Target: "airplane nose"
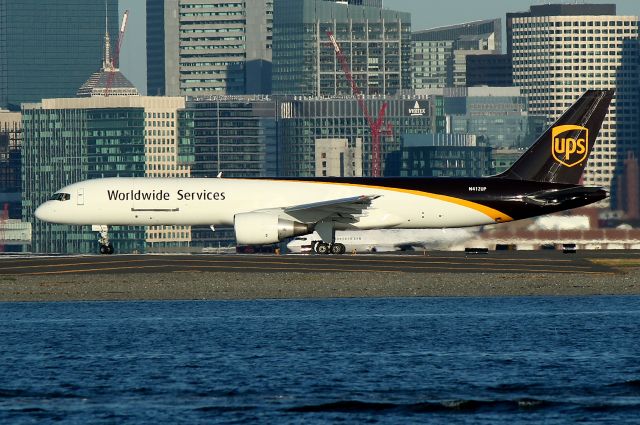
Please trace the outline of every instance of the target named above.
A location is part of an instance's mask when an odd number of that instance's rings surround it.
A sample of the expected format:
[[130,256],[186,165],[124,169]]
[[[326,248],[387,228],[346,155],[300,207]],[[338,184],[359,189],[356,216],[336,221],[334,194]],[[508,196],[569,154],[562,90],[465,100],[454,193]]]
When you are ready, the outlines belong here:
[[45,203],[41,205],[36,209],[34,213],[35,217],[40,220],[49,222],[53,219],[55,212],[54,208],[49,202],[45,202]]

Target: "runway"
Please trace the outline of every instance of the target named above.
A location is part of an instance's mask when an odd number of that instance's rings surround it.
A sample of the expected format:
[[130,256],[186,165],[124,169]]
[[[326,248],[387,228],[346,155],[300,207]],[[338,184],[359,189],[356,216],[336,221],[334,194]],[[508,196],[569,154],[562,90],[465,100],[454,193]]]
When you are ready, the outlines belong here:
[[[335,256],[305,255],[223,254],[179,255],[123,255],[101,256],[0,256],[0,275],[25,275],[34,276],[84,274],[111,274],[211,272],[272,273],[346,273],[429,273],[436,274],[459,273],[542,273],[596,275],[616,272],[610,267],[590,261],[594,257],[602,256],[602,252],[592,253],[565,254],[557,251],[493,251],[486,254],[466,254],[462,252],[441,252],[415,253],[411,255],[395,254],[366,254]],[[614,254],[614,258],[623,258],[628,251]]]

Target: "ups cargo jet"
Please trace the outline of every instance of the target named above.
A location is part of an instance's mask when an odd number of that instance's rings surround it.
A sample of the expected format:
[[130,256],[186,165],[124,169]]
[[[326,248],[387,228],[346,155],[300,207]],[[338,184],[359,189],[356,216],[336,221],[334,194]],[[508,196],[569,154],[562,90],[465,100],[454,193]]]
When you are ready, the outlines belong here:
[[316,232],[320,239],[312,243],[316,253],[345,253],[345,246],[335,240],[335,230],[445,228],[453,228],[509,222],[583,206],[605,199],[608,195],[602,187],[581,186],[579,182],[613,95],[613,90],[589,90],[572,106],[505,172],[496,176],[477,178],[303,178],[271,179],[183,178],[108,178],[83,181],[62,188],[34,212],[38,219],[54,223],[92,226],[99,233],[100,253],[113,254],[113,247],[109,240],[108,227],[116,225],[194,225],[233,226],[238,245],[273,244],[288,238]]

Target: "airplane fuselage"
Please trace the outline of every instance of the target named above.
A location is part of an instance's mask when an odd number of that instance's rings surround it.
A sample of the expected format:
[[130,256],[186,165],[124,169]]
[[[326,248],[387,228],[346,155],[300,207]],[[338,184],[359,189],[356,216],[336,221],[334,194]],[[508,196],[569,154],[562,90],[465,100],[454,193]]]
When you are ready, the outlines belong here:
[[238,179],[216,178],[110,178],[89,180],[67,186],[58,192],[70,195],[64,203],[54,199],[45,203],[38,209],[37,216],[44,220],[63,224],[142,225],[216,225],[233,226],[235,214],[280,208],[284,205],[297,205],[362,195],[377,196],[356,223],[336,223],[336,229],[423,228],[465,227],[512,221],[588,204],[604,198],[606,194],[602,191],[595,200],[592,196],[552,205],[539,205],[528,201],[528,195],[544,191],[553,191],[576,187],[575,185],[510,180],[489,178],[377,178]]

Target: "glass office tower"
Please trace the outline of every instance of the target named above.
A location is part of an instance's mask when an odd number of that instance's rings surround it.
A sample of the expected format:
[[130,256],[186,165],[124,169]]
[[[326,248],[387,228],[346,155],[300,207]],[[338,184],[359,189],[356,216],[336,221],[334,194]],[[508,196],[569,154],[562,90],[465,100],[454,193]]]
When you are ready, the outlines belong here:
[[[46,1],[36,0],[0,0],[0,108],[18,110],[22,102],[37,102],[44,98],[72,97],[90,74],[100,67],[102,58],[101,54],[105,30],[105,1],[67,0]],[[109,32],[113,35],[118,34],[118,0],[107,0],[109,20]]]
[[162,96],[166,94],[165,83],[165,24],[164,20],[165,12],[165,2],[157,0],[146,0],[146,39],[147,55],[146,59],[147,65],[147,93],[151,96]]
[[[95,235],[88,226],[55,225],[35,219],[33,215],[34,209],[63,186],[89,179],[108,177],[189,177],[189,168],[178,161],[180,149],[177,131],[177,111],[185,107],[184,98],[128,96],[46,99],[40,103],[23,105],[23,219],[33,222],[32,250],[36,252],[79,253],[96,253],[98,247]],[[125,227],[115,227],[109,230],[118,253],[141,252],[147,248],[185,246],[190,242],[190,230],[188,226],[147,226]]]
[[21,124],[21,115],[17,112],[12,112],[0,111],[0,215],[6,206],[8,210],[8,218],[17,219],[21,218],[21,202],[20,198],[21,190],[21,141],[22,137]]
[[[283,100],[279,110],[280,151],[281,175],[289,177],[311,177],[316,175],[316,144],[331,143],[335,140],[344,140],[350,148],[357,150],[358,145],[362,146],[361,153],[362,173],[365,177],[371,175],[371,133],[370,128],[360,109],[357,98],[294,98]],[[444,123],[435,115],[442,111],[426,97],[414,96],[391,96],[387,97],[373,97],[367,100],[370,111],[379,111],[383,103],[387,103],[385,119],[386,125],[381,137],[382,170],[385,176],[391,175],[386,172],[387,157],[400,149],[400,135],[407,134],[434,133],[442,129]]]
[[[493,148],[500,148],[517,147],[528,148],[546,128],[544,116],[530,114],[526,96],[522,95],[519,88],[507,87],[473,87],[465,88],[442,89],[444,112],[448,120],[447,132],[457,134],[473,134]],[[426,93],[435,94],[437,90],[425,90]]]
[[[142,177],[145,173],[145,112],[143,107],[124,107],[82,108],[77,104],[84,100],[87,104],[93,99],[50,99],[37,104],[25,104],[23,111],[23,170],[22,174],[23,192],[23,219],[33,223],[32,252],[89,253],[97,251],[96,235],[86,226],[74,226],[46,223],[35,219],[33,213],[38,206],[63,186],[88,179],[104,177]],[[114,227],[110,233],[119,252],[143,251],[145,235],[144,227]]]
[[[190,97],[184,109],[179,112],[180,163],[190,164],[191,177],[215,177],[222,172],[224,177],[241,178],[273,177],[277,175],[277,102],[267,96],[227,96],[196,99]],[[207,226],[193,226],[191,230],[191,246],[196,248],[225,246],[231,246],[234,242],[234,230],[217,227],[215,233]]]
[[476,135],[462,134],[427,134],[411,135],[403,135],[400,157],[400,175],[404,177],[477,177],[493,175],[491,148],[482,141],[478,141]]
[[[352,90],[329,39],[328,32],[333,33],[348,63],[356,83],[362,93],[369,95],[392,95],[401,89],[411,89],[411,14],[376,7],[321,0],[280,0],[275,3],[273,38],[273,94],[320,96],[351,95]],[[365,4],[378,4],[365,1]]]
[[221,172],[227,177],[246,178],[272,176],[276,176],[277,157],[276,102],[268,97],[241,96],[204,99],[189,99],[184,110],[179,111],[179,127],[182,161],[191,163],[191,177],[215,177]]

